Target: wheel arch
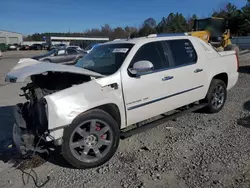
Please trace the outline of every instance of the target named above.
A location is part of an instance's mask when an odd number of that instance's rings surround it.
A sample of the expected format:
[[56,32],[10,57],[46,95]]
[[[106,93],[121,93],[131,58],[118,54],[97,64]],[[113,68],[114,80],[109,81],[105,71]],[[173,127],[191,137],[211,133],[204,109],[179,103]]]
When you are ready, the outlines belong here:
[[210,74],[208,80],[207,79],[207,84],[205,84],[205,87],[204,98],[206,97],[209,90],[209,88],[212,82],[212,80],[216,79],[221,80],[225,83],[226,87],[228,87],[229,77],[228,79],[228,74],[225,72],[221,72],[219,73],[214,73]]
[[119,127],[120,130],[121,128],[122,121],[121,118],[121,114],[119,108],[116,104],[112,103],[109,103],[105,104],[93,107],[93,108],[88,109],[88,110],[81,113],[76,116],[72,121],[72,122],[77,118],[83,114],[87,112],[95,109],[99,109],[104,111],[113,117],[114,119],[117,123]]
[[117,123],[119,127],[120,130],[121,126],[121,114],[119,109],[117,105],[113,103],[109,103],[107,104],[101,105],[93,108],[89,110],[98,109],[100,109],[106,112],[112,116]]
[[224,72],[225,73],[220,73],[214,76],[211,81],[214,79],[218,79],[223,81],[226,85],[227,87],[228,85],[228,74]]

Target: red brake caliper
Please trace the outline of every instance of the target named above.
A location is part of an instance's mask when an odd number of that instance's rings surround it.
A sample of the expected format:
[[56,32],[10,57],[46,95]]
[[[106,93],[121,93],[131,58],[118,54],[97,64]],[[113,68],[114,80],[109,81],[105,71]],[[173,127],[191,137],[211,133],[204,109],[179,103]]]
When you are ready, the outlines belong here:
[[[99,124],[96,124],[96,129],[94,130],[99,131],[101,130],[101,129]],[[101,135],[100,137],[101,139],[105,139],[105,135]]]

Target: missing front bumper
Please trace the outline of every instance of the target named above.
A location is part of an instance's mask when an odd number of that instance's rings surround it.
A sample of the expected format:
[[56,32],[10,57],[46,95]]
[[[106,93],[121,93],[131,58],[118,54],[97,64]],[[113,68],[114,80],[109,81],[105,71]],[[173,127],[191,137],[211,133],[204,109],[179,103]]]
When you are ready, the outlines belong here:
[[21,130],[19,126],[15,123],[14,122],[13,131],[13,140],[17,150],[22,154],[26,154],[23,152],[22,151],[22,145],[21,134]]
[[25,155],[34,150],[34,145],[35,135],[32,134],[28,132],[25,120],[24,119],[22,113],[23,104],[17,104],[14,108],[14,116],[15,122],[13,128],[13,140],[17,150],[23,155]]

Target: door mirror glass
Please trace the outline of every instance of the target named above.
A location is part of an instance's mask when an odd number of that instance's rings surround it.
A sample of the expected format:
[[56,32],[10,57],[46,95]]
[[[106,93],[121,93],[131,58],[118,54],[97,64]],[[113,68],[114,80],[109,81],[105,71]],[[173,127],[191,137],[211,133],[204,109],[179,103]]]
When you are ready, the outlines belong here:
[[133,75],[137,75],[140,74],[138,75],[145,73],[152,72],[154,68],[153,64],[149,61],[144,60],[136,62],[135,62],[132,68],[129,68],[129,72]]

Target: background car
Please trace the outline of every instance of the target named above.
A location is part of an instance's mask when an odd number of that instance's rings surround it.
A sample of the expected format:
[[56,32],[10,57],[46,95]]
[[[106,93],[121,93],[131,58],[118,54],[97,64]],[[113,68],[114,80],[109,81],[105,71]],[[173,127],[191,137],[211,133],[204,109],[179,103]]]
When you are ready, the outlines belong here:
[[56,49],[65,49],[67,45],[65,44],[56,44],[51,46],[50,47],[49,49],[51,50]]
[[70,49],[54,49],[50,51],[47,53],[37,56],[32,57],[32,59],[34,59],[40,61],[54,63],[58,63],[70,65],[76,64],[77,61],[83,57],[86,53],[83,52],[78,50],[69,48]]
[[18,44],[9,44],[8,46],[8,50],[11,50],[9,51],[13,50],[17,50]]
[[100,45],[99,43],[95,44],[91,44],[87,46],[84,50],[87,54],[88,53],[94,49],[96,47]]
[[18,50],[29,50],[30,48],[30,46],[28,45],[21,45],[20,49]]
[[80,51],[84,50],[79,46],[68,46],[65,48],[70,49],[68,48],[75,49]]
[[42,43],[42,48],[45,50],[49,50],[49,44],[47,43]]
[[30,47],[30,50],[42,50],[43,49],[43,45],[41,44],[34,43],[36,44],[32,44]]

